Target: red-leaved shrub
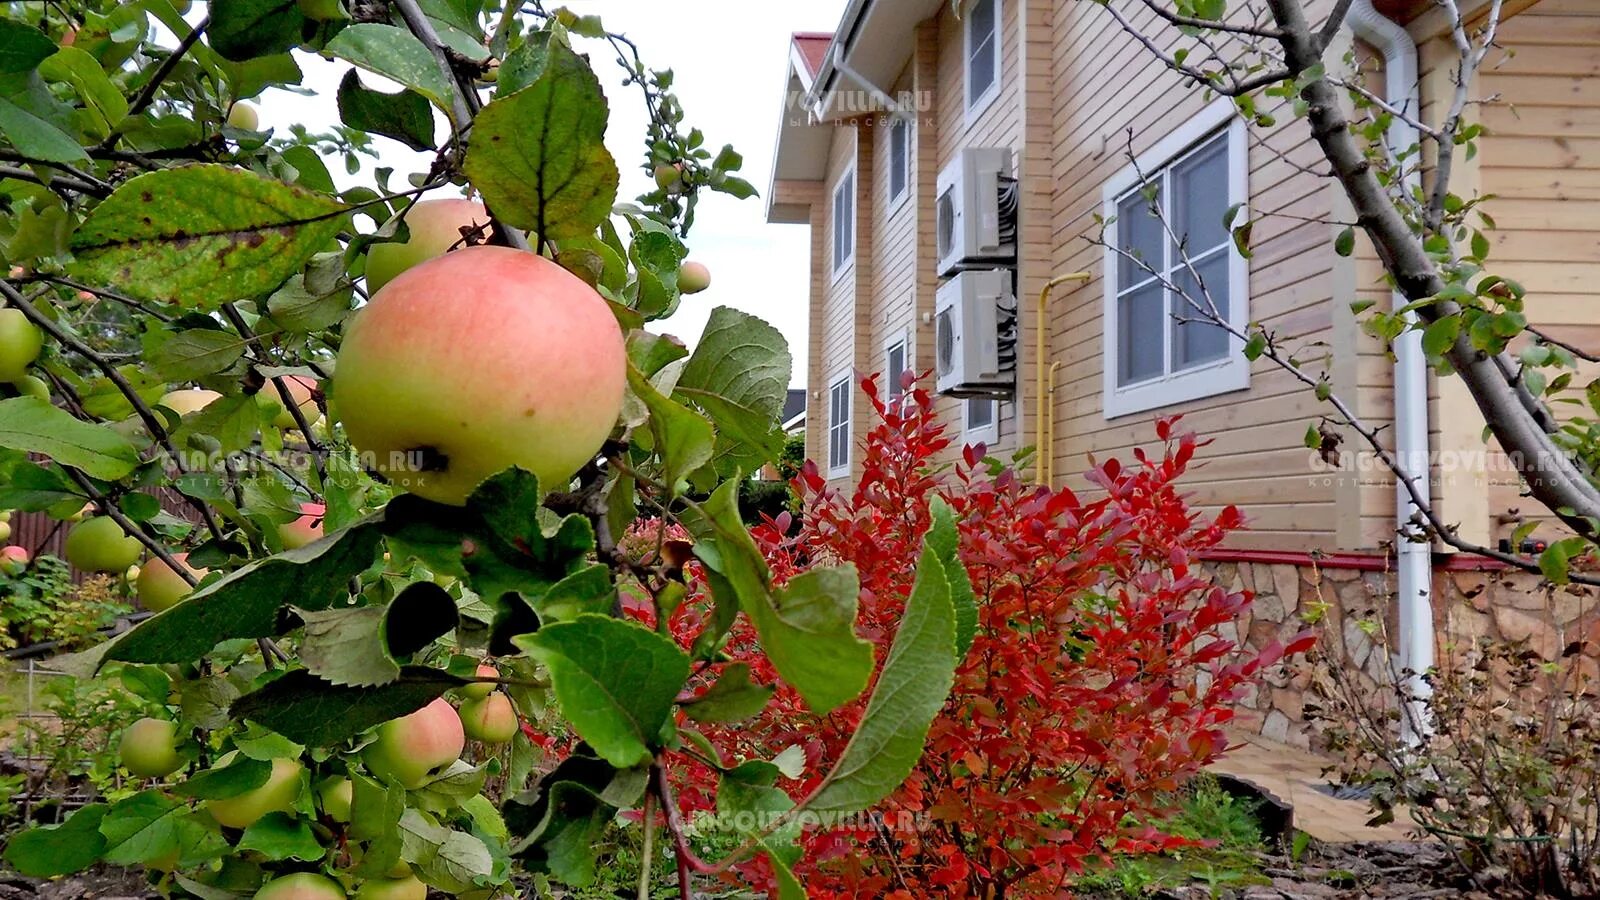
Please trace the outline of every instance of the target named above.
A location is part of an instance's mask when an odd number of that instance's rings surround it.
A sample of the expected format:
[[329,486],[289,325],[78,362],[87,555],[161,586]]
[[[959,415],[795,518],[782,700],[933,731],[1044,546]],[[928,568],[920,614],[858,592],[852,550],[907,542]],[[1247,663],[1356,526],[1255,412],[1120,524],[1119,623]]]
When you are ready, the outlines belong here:
[[[859,633],[876,644],[881,665],[903,610],[933,497],[942,497],[957,513],[962,558],[971,575],[981,612],[977,640],[957,672],[953,693],[929,734],[924,757],[904,785],[880,809],[881,825],[807,831],[800,875],[814,896],[1055,896],[1071,876],[1111,852],[1159,851],[1184,843],[1158,830],[1172,791],[1224,751],[1231,706],[1267,666],[1310,645],[1308,636],[1252,654],[1220,635],[1252,599],[1217,586],[1199,566],[1197,557],[1242,523],[1233,507],[1209,518],[1191,510],[1176,484],[1200,443],[1171,419],[1156,424],[1163,455],[1136,454],[1132,466],[1109,460],[1088,471],[1093,497],[1029,485],[1017,471],[985,461],[982,447],[969,447],[954,468],[934,464],[951,443],[927,393],[910,383],[903,399],[888,405],[870,378],[862,384],[881,420],[864,441],[862,478],[850,494],[835,492],[809,462],[794,483],[806,507],[798,534],[786,537],[787,521],[755,529],[778,581],[820,562],[852,562],[861,574]],[[862,700],[822,718],[809,712],[794,691],[782,684],[758,719],[708,732],[718,746],[763,759],[796,744],[806,752],[806,775],[785,785],[797,799],[808,794],[842,753],[865,706]],[[710,807],[716,773],[692,762],[680,793],[690,808]],[[745,630],[738,630],[728,656],[749,663],[763,683],[777,680]],[[692,599],[673,631],[689,637],[704,599]],[[760,863],[740,868],[746,880],[765,881]]]

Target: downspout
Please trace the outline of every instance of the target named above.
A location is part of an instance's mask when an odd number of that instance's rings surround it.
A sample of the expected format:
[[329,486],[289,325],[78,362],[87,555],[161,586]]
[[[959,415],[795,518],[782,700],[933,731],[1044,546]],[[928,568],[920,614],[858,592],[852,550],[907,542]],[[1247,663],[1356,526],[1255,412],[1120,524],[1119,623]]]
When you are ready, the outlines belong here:
[[[1397,481],[1396,522],[1401,683],[1409,700],[1401,718],[1402,739],[1413,744],[1431,731],[1426,703],[1432,692],[1424,676],[1434,666],[1435,638],[1432,605],[1432,546],[1428,541],[1408,540],[1405,536],[1416,531],[1412,518],[1418,509],[1403,481]],[[1395,452],[1403,478],[1411,482],[1423,503],[1431,503],[1426,362],[1414,312],[1405,315],[1410,327],[1393,342],[1395,403],[1394,418]],[[1418,46],[1404,27],[1376,11],[1371,0],[1354,0],[1347,18],[1354,35],[1383,53],[1387,101],[1417,116],[1420,109]],[[1392,152],[1418,145],[1421,137],[1414,126],[1395,115],[1386,135]],[[1414,194],[1420,187],[1420,173],[1414,168],[1405,175],[1404,190]],[[1393,305],[1398,311],[1410,303],[1398,290],[1393,295]]]

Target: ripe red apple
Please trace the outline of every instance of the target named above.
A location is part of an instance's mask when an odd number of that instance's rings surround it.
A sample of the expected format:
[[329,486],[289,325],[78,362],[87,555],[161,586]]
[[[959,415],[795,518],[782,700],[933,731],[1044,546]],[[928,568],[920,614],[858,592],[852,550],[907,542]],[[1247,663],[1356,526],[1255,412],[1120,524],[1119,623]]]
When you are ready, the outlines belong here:
[[259,117],[257,111],[251,104],[241,101],[233,104],[228,111],[227,124],[238,129],[248,131],[256,131],[259,126]]
[[30,553],[24,548],[13,544],[0,548],[0,571],[8,575],[14,576],[24,571],[31,558]]
[[367,289],[370,297],[401,273],[423,262],[442,255],[452,248],[463,248],[465,244],[461,228],[486,227],[490,220],[486,208],[479,202],[462,198],[420,200],[404,213],[404,220],[410,234],[406,242],[373,244],[368,251],[366,270]]
[[302,872],[279,877],[263,885],[254,895],[253,900],[345,900],[346,894],[337,882],[321,874]]
[[301,505],[302,515],[291,522],[278,526],[279,537],[286,550],[298,549],[323,537],[323,519],[326,507],[322,504],[308,502]]
[[511,741],[520,726],[518,717],[510,698],[503,692],[495,691],[484,697],[464,701],[459,712],[465,734],[470,738],[488,743],[505,743]]
[[528,252],[482,245],[455,251],[406,271],[376,295],[349,326],[339,356],[334,392],[348,437],[395,485],[437,502],[460,505],[481,481],[514,465],[534,472],[545,489],[560,489],[598,451],[615,424],[624,396],[626,359],[621,331],[608,306],[591,287],[553,262]]
[[159,399],[158,404],[178,414],[180,418],[198,412],[222,397],[219,392],[203,389],[186,389],[169,392]]
[[270,812],[291,811],[300,791],[303,766],[296,760],[279,758],[272,760],[270,773],[266,782],[260,786],[235,797],[207,801],[207,808],[218,823],[231,828],[246,828]]
[[183,760],[177,750],[178,733],[176,723],[168,720],[146,717],[135,722],[124,731],[119,744],[119,755],[123,766],[133,775],[144,778],[160,778],[175,772],[182,766]]
[[278,404],[280,410],[273,420],[273,425],[281,430],[286,430],[298,427],[289,406],[297,406],[308,425],[316,421],[320,414],[314,395],[318,384],[316,379],[306,376],[291,375],[282,377],[283,388],[279,389],[277,380],[269,381],[265,392],[270,399]]
[[433,775],[447,767],[459,758],[465,746],[465,736],[461,720],[454,708],[444,698],[438,698],[423,708],[409,715],[385,722],[377,728],[377,739],[363,750],[363,759],[375,775],[398,783],[408,789],[420,788]]
[[353,783],[349,778],[331,776],[318,783],[317,790],[319,805],[324,813],[335,822],[347,823],[351,821],[351,808],[353,800]]
[[40,355],[43,345],[43,336],[39,329],[29,321],[21,310],[13,308],[0,309],[0,381],[15,382],[27,374],[26,370]]
[[413,875],[397,879],[370,879],[362,883],[354,896],[354,900],[427,900],[427,886]]
[[[463,697],[469,699],[480,699],[487,696],[495,690],[495,684],[488,682],[477,682],[459,688],[459,694]],[[482,678],[499,678],[499,672],[494,666],[487,664],[480,664],[476,670],[476,676]]]
[[[193,590],[181,575],[160,558],[153,558],[141,568],[136,577],[136,593],[141,604],[150,612],[160,612],[175,605]],[[207,574],[208,569],[191,567],[186,563],[187,553],[175,553],[174,560],[198,580]]]
[[66,559],[77,569],[92,572],[121,573],[138,561],[143,548],[137,540],[127,534],[116,521],[105,515],[78,522],[69,532],[64,545]]
[[707,266],[695,261],[686,261],[680,267],[678,274],[678,285],[681,292],[685,294],[694,294],[705,290],[711,285],[711,275]]

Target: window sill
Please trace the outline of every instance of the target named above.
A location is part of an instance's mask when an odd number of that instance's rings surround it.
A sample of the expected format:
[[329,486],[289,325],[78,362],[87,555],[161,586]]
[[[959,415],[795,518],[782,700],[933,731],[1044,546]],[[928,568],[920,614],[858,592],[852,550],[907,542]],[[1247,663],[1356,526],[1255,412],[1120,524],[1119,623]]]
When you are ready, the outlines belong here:
[[1187,370],[1156,380],[1120,388],[1108,384],[1103,393],[1103,417],[1108,420],[1247,389],[1249,385],[1249,365],[1242,355],[1242,349],[1230,346],[1230,357],[1201,368]]

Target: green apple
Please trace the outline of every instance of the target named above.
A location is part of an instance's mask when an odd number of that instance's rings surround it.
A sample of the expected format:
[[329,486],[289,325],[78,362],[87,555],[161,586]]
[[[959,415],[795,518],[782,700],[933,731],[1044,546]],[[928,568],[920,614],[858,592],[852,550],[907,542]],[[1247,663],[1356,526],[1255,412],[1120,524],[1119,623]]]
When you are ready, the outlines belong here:
[[348,18],[339,0],[297,0],[297,5],[300,11],[305,17],[314,21],[333,21]]
[[9,540],[12,532],[10,522],[0,521],[0,543]]
[[323,518],[325,514],[325,505],[310,502],[301,504],[301,516],[291,522],[279,525],[278,530],[280,540],[286,549],[298,549],[323,537]]
[[354,900],[427,900],[427,886],[413,875],[398,879],[370,879],[362,883],[354,895]]
[[241,101],[233,104],[230,108],[227,115],[227,124],[237,129],[248,131],[256,131],[259,126],[259,117],[255,108],[249,103]]
[[681,163],[675,164],[662,163],[654,167],[653,175],[658,188],[669,191],[681,185],[683,167]]
[[12,510],[7,509],[5,510],[0,510],[0,522],[10,522],[12,517]]
[[207,808],[218,823],[231,828],[246,828],[270,812],[291,811],[300,791],[303,766],[296,760],[278,758],[271,761],[271,771],[266,782],[260,786],[235,797],[207,801]]
[[[495,684],[488,682],[477,682],[461,687],[458,692],[462,697],[470,699],[480,699],[487,696],[495,690]],[[480,678],[499,678],[499,672],[493,665],[481,664],[476,668],[476,676]]]
[[282,377],[282,388],[276,380],[269,381],[264,391],[267,397],[279,405],[280,410],[273,420],[273,425],[281,430],[297,429],[298,424],[290,407],[297,407],[309,426],[321,416],[315,398],[318,382],[313,378],[306,376],[291,375]]
[[483,480],[515,465],[535,473],[545,490],[562,490],[581,466],[590,461],[610,434],[620,412],[625,386],[626,355],[620,328],[608,305],[590,286],[555,263],[529,252],[481,245],[459,250],[409,269],[373,297],[348,326],[338,359],[334,391],[346,435],[371,465],[398,487],[441,503],[460,505]]
[[457,760],[465,747],[465,736],[461,720],[454,708],[442,697],[413,713],[378,725],[376,739],[363,750],[363,759],[375,775],[400,784],[407,789],[420,788],[432,776]]
[[519,728],[519,719],[510,698],[503,692],[495,691],[487,696],[463,702],[459,712],[465,734],[472,739],[495,744],[510,742]]
[[218,392],[204,389],[186,389],[167,393],[158,400],[158,404],[171,410],[181,418],[200,411],[223,396]]
[[351,809],[353,798],[353,784],[350,779],[338,776],[331,776],[322,780],[317,787],[317,794],[320,808],[328,818],[336,822],[347,823],[351,821]]
[[[152,558],[137,573],[135,585],[136,594],[141,604],[150,612],[160,612],[175,605],[193,590],[180,574],[160,558]],[[175,553],[172,558],[198,580],[206,575],[208,570],[189,566],[186,561],[187,553]]]
[[39,329],[29,321],[21,310],[13,308],[0,309],[0,381],[16,382],[26,374],[26,370],[40,355],[43,345],[43,336]]
[[253,900],[345,900],[346,894],[338,882],[318,873],[301,872],[280,877],[266,883],[255,894]]
[[13,544],[0,548],[0,572],[12,576],[18,575],[25,570],[31,558],[30,553],[24,548]]
[[681,292],[685,294],[694,294],[705,290],[711,285],[711,275],[707,266],[695,261],[686,261],[680,267],[678,274],[678,285]]
[[49,402],[50,398],[50,389],[48,383],[35,375],[25,375],[13,383],[15,387],[21,396],[29,396]]
[[143,778],[160,778],[177,771],[184,763],[177,749],[178,735],[176,723],[168,720],[146,717],[135,722],[125,730],[119,744],[119,753],[122,765],[133,775]]
[[451,249],[465,247],[462,228],[486,227],[490,220],[486,208],[479,202],[462,198],[420,200],[404,212],[404,220],[410,235],[405,242],[372,244],[367,252],[366,277],[369,296],[380,290],[398,275],[423,262],[443,255]]
[[105,515],[87,519],[73,526],[66,539],[64,549],[67,560],[76,568],[90,572],[120,573],[138,561],[143,548],[139,541],[128,535],[116,521]]

